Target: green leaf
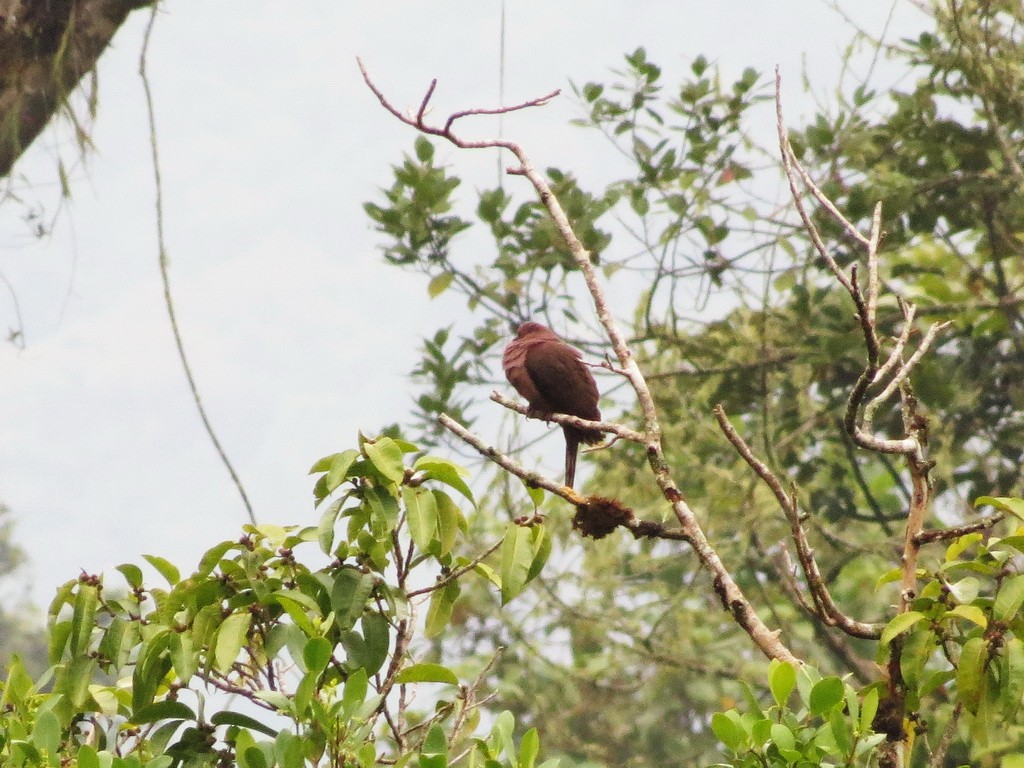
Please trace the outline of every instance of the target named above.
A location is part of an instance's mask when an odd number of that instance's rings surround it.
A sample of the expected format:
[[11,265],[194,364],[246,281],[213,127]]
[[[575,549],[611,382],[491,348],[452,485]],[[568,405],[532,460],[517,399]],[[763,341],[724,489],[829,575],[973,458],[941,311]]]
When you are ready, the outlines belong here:
[[527,574],[527,582],[531,581],[536,578],[540,574],[552,551],[552,542],[551,538],[547,533],[546,525],[535,525],[530,528],[531,532],[531,544],[534,555]]
[[246,636],[251,622],[251,615],[247,611],[230,615],[221,623],[217,635],[214,654],[215,665],[218,670],[226,672],[236,660],[246,640]]
[[323,473],[328,471],[332,462],[339,454],[335,453],[321,458],[315,462],[308,472],[309,475]]
[[433,591],[425,623],[424,636],[428,639],[436,637],[447,627],[452,615],[454,603],[462,591],[457,579]]
[[388,546],[390,546],[391,533],[397,523],[399,514],[399,506],[397,500],[387,489],[380,486],[375,486],[364,489],[363,496],[371,511],[371,530],[374,536],[378,538],[384,537],[388,539]]
[[143,555],[143,558],[149,562],[171,586],[177,585],[180,580],[180,574],[178,568],[164,558],[154,555]]
[[540,745],[539,736],[535,727],[527,731],[524,735],[521,741],[519,759],[517,768],[534,768],[535,763],[539,752]]
[[796,744],[793,732],[786,726],[780,723],[774,723],[771,727],[771,739],[780,750],[790,751],[794,750]]
[[275,737],[278,731],[247,715],[232,711],[227,710],[214,713],[210,720],[213,725],[222,725],[235,726],[257,731],[271,737]]
[[885,572],[879,576],[876,582],[876,590],[886,584],[899,581],[902,577],[902,568],[894,568]]
[[95,621],[95,616],[99,601],[97,587],[90,584],[80,583],[75,598],[72,620],[72,626],[70,638],[70,652],[73,658],[85,653],[89,650],[91,635]]
[[432,491],[436,504],[438,519],[438,534],[440,545],[440,557],[448,554],[453,550],[459,531],[467,531],[468,525],[461,511],[451,498],[443,491],[436,489]]
[[436,539],[438,520],[437,505],[434,495],[427,489],[406,486],[401,489],[405,504],[408,528],[411,538],[420,551],[426,553],[431,551],[431,542]]
[[986,505],[990,505],[1001,511],[1008,513],[1024,521],[1024,499],[1009,497],[999,497],[983,496],[976,499],[974,503],[975,508]]
[[390,481],[398,483],[403,480],[405,473],[403,462],[403,452],[399,445],[389,437],[379,437],[374,442],[366,441],[362,447],[364,453],[380,474]]
[[972,637],[964,644],[957,664],[956,673],[957,689],[961,700],[970,712],[976,713],[984,692],[985,680],[985,668],[988,658],[988,649],[986,641],[980,637]]
[[956,599],[959,603],[971,603],[979,595],[981,584],[979,580],[972,576],[968,576],[958,581],[948,585],[950,592]]
[[325,490],[327,494],[333,493],[346,479],[348,471],[359,457],[359,452],[353,449],[349,449],[333,456],[328,468],[325,480]]
[[237,749],[240,768],[268,768],[268,761],[262,750],[256,745],[245,747],[245,749]]
[[319,683],[319,675],[307,672],[302,678],[292,698],[292,706],[293,710],[299,718],[304,718],[316,693]]
[[400,671],[396,677],[396,683],[402,684],[407,683],[428,682],[443,683],[458,686],[459,682],[455,674],[448,668],[436,663],[420,663],[411,665]]
[[60,722],[56,714],[51,711],[44,711],[39,714],[33,727],[30,742],[39,750],[53,756],[57,755],[60,746],[61,734]]
[[852,725],[840,710],[833,710],[830,715],[829,720],[830,730],[838,748],[841,754],[846,754],[850,751],[852,743]]
[[894,617],[887,625],[883,631],[879,641],[882,646],[889,644],[894,638],[910,629],[917,623],[926,618],[924,614],[914,611],[908,611]]
[[531,500],[536,510],[539,509],[543,502],[545,497],[545,492],[543,488],[533,487],[524,483],[524,485]]
[[876,685],[869,689],[865,695],[861,705],[860,724],[860,729],[861,733],[867,733],[871,731],[872,724],[878,707],[879,699],[879,689]]
[[361,620],[362,632],[364,641],[358,652],[352,648],[348,649],[349,655],[349,660],[364,668],[369,675],[375,674],[383,665],[387,658],[390,645],[390,627],[386,617],[375,611],[364,615]]
[[305,749],[304,740],[287,729],[282,729],[273,741],[273,753],[279,768],[304,768],[305,762],[303,753]]
[[517,757],[512,736],[515,724],[514,715],[509,711],[504,709],[496,718],[491,733],[491,738],[496,738],[499,743],[502,750],[510,761],[514,763]]
[[1003,672],[1000,698],[1005,702],[1004,709],[1008,716],[1015,716],[1018,712],[1022,696],[1024,692],[1024,643],[1018,637],[1014,637],[1005,642],[1003,653]]
[[435,149],[431,141],[421,135],[416,137],[414,144],[415,153],[418,160],[422,163],[429,163],[433,158]]
[[292,701],[290,697],[279,691],[267,690],[258,690],[253,695],[257,698],[266,702],[280,711],[284,713],[289,713],[292,708]]
[[299,628],[308,636],[313,636],[317,634],[317,629],[307,615],[304,604],[300,602],[296,599],[301,593],[290,590],[273,593],[271,596],[288,614]]
[[947,616],[956,616],[967,620],[979,626],[983,629],[987,627],[988,621],[984,612],[978,607],[974,605],[957,605],[945,614]]
[[446,271],[438,274],[429,281],[427,289],[428,295],[431,299],[435,298],[449,288],[455,276],[454,272]]
[[101,768],[101,764],[96,749],[92,746],[87,744],[79,747],[77,755],[77,768]]
[[131,718],[131,722],[138,724],[152,723],[164,720],[196,720],[196,716],[193,710],[181,701],[165,700],[150,704],[135,712]]
[[[481,562],[476,564],[473,568],[474,572],[478,573],[486,579],[497,588],[501,590],[501,580],[498,574],[495,572],[493,568],[486,564]],[[460,558],[461,560],[465,558]]]
[[973,532],[959,537],[950,544],[947,548],[945,557],[947,562],[951,562],[959,558],[962,553],[972,546],[982,541],[984,537],[981,533]]
[[339,629],[346,631],[351,629],[362,615],[373,588],[374,580],[372,575],[363,573],[353,568],[347,567],[338,570],[334,577],[334,581],[331,593],[331,608],[335,615],[335,621]]
[[844,685],[841,679],[837,677],[825,677],[813,686],[809,699],[809,709],[815,716],[821,716],[842,702],[844,697]]
[[209,575],[216,567],[225,554],[232,549],[240,546],[237,542],[231,541],[224,541],[213,547],[206,552],[201,559],[197,571],[196,576],[204,578]]
[[360,668],[353,672],[345,682],[343,696],[343,706],[347,717],[351,718],[358,710],[362,705],[366,698],[368,690],[368,679],[367,670]]
[[531,529],[509,523],[501,547],[501,604],[506,604],[521,592],[527,583],[531,565],[534,559],[534,552],[531,540]]
[[324,670],[330,661],[333,651],[333,645],[326,637],[313,637],[307,641],[303,649],[303,660],[307,671],[318,674]]
[[732,752],[738,752],[745,746],[748,735],[741,723],[741,717],[735,709],[723,713],[717,712],[713,714],[711,722],[712,730],[717,738]]
[[143,642],[139,652],[135,668],[133,672],[131,690],[133,711],[139,711],[152,702],[158,688],[167,672],[171,669],[172,663],[167,653],[170,639],[168,631],[160,631]]
[[67,672],[66,683],[63,691],[67,696],[74,708],[81,709],[86,706],[86,702],[89,698],[89,687],[96,672],[97,660],[90,656],[79,656],[72,661]]
[[1015,619],[1024,601],[1024,574],[1016,574],[1005,579],[1001,585],[993,606],[993,617],[1000,621],[1009,622]]
[[441,726],[435,722],[431,727],[421,749],[419,762],[420,768],[446,768],[448,764],[447,755],[447,742],[445,734]]
[[428,479],[440,482],[454,489],[475,505],[475,501],[471,490],[463,479],[469,474],[468,470],[459,465],[444,459],[428,455],[422,457],[415,462],[413,469],[424,473]]
[[180,680],[187,681],[197,671],[199,663],[199,656],[194,644],[194,639],[191,633],[176,633],[171,636],[169,644],[169,651],[174,669]]
[[769,684],[774,700],[779,707],[784,707],[796,686],[796,669],[791,663],[774,660],[770,663],[769,674]]
[[133,589],[137,589],[141,588],[143,581],[143,574],[141,569],[136,565],[129,563],[118,565],[115,569],[122,573],[130,587]]
[[358,757],[361,768],[374,768],[377,764],[377,756],[375,743],[367,742],[358,751]]

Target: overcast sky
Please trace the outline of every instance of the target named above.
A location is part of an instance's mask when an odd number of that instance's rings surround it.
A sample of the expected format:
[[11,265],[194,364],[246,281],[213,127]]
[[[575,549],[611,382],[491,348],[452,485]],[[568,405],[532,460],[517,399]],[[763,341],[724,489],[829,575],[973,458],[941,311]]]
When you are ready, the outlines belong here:
[[[423,280],[384,265],[361,205],[391,180],[389,168],[412,146],[413,133],[382,111],[360,80],[353,58],[361,54],[381,87],[402,107],[417,104],[432,76],[439,79],[435,112],[497,104],[500,4],[480,0],[404,3],[317,1],[281,4],[234,0],[166,0],[155,29],[150,58],[161,152],[171,279],[181,327],[208,411],[263,521],[294,523],[313,521],[308,467],[319,456],[354,445],[357,429],[370,433],[408,413],[413,391],[406,379],[422,337],[466,312],[457,299],[428,300]],[[91,136],[96,149],[72,173],[72,200],[59,215],[53,236],[36,241],[23,218],[25,203],[0,202],[0,273],[15,289],[24,325],[26,349],[0,344],[0,496],[19,520],[15,538],[28,551],[33,598],[44,605],[57,585],[85,570],[93,573],[151,552],[171,558],[187,571],[206,547],[238,535],[245,511],[200,425],[173,347],[159,281],[145,105],[137,62],[148,11],[135,12],[99,63],[99,113]],[[625,53],[644,45],[672,84],[680,80],[694,56],[703,52],[734,77],[745,67],[782,68],[793,123],[813,105],[800,86],[803,64],[822,95],[834,84],[852,29],[819,0],[586,2],[508,1],[505,102],[514,103],[569,84],[604,79]],[[522,142],[537,164],[572,168],[585,180],[604,181],[615,160],[601,140],[567,124],[577,111],[569,97],[505,120],[505,134]],[[40,201],[53,216],[56,157],[75,160],[66,132],[47,131],[17,164],[15,190],[25,202]],[[442,156],[466,182],[464,197],[496,180],[496,157],[445,149]],[[891,4],[872,0],[844,3],[866,30],[881,34]],[[921,22],[909,4],[898,5],[890,37],[911,34]],[[16,324],[10,295],[0,283],[0,332]],[[494,124],[481,121],[473,129],[487,136]]]

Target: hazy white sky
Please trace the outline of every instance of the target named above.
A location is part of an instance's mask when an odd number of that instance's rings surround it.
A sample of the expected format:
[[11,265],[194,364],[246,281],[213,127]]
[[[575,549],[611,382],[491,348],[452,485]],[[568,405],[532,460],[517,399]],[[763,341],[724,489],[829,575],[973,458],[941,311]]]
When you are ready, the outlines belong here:
[[[308,466],[319,456],[353,445],[357,429],[371,433],[409,411],[412,391],[406,379],[422,337],[466,312],[457,299],[427,300],[424,281],[384,265],[361,205],[390,181],[389,166],[411,147],[413,134],[382,111],[360,81],[353,57],[361,54],[382,88],[401,106],[417,104],[432,76],[439,79],[435,111],[497,104],[499,3],[476,0],[406,3],[315,1],[282,4],[232,0],[165,0],[149,54],[162,159],[171,278],[183,334],[209,413],[263,521],[293,524],[313,520]],[[36,242],[20,217],[26,208],[10,201],[0,204],[0,272],[16,289],[28,348],[0,345],[0,497],[17,516],[16,539],[29,551],[34,598],[44,604],[58,583],[154,552],[188,569],[207,546],[238,534],[245,513],[198,420],[174,351],[159,284],[147,126],[137,60],[148,11],[134,13],[99,64],[100,103],[88,165],[73,172],[73,201],[61,215],[53,237]],[[780,63],[794,120],[812,103],[800,88],[802,62],[823,93],[834,83],[851,30],[823,1],[801,0],[514,2],[507,3],[506,102],[517,102],[569,84],[604,79],[625,53],[643,44],[674,84],[699,52],[719,62],[730,77],[750,65],[767,72]],[[599,183],[615,161],[602,141],[566,124],[576,111],[569,97],[505,120],[505,134],[523,142],[539,166],[558,164]],[[17,165],[16,191],[25,199],[53,200],[56,155],[74,158],[65,134],[47,132]],[[495,181],[496,157],[445,149],[442,155],[466,181],[464,196]],[[891,4],[873,0],[845,3],[865,29],[881,34]],[[891,37],[914,32],[920,21],[908,4],[898,5]],[[15,324],[10,297],[0,285],[0,332]],[[494,123],[479,122],[480,135],[490,135]]]

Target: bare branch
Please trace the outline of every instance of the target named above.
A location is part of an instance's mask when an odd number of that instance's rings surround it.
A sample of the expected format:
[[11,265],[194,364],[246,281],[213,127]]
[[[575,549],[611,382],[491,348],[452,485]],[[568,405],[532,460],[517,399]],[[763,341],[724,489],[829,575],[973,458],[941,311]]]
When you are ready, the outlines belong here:
[[574,505],[584,503],[586,499],[567,486],[555,482],[534,471],[529,470],[521,464],[487,444],[448,415],[441,413],[437,419],[439,423],[481,454],[507,471],[519,477],[530,487],[542,488]]
[[972,523],[950,528],[932,530],[919,532],[915,538],[917,544],[922,545],[935,542],[952,540],[971,533],[989,530],[1004,519],[1004,515],[998,514],[991,517]]
[[491,554],[497,550],[502,544],[502,539],[496,542],[471,562],[460,568],[453,570],[444,577],[436,581],[433,585],[412,591],[407,593],[406,598],[412,598],[421,595],[431,593],[439,589],[456,580],[466,573],[472,570]]
[[[635,538],[653,538],[691,542],[688,533],[682,529],[670,529],[659,523],[637,519],[633,512],[614,500],[595,496],[585,497],[578,494],[570,487],[562,485],[526,468],[518,462],[489,445],[446,414],[441,414],[438,418],[439,423],[483,455],[510,473],[521,478],[529,487],[540,487],[564,499],[577,508],[577,514],[573,521],[574,526],[585,534],[599,539],[619,526],[629,530]],[[436,585],[410,594],[417,594],[435,589]]]
[[895,345],[887,360],[875,373],[871,383],[877,383],[883,380],[902,359],[902,353],[914,328],[913,323],[916,311],[916,307],[899,299],[899,303],[904,315],[904,325],[901,334],[896,341]]
[[556,423],[562,425],[576,426],[585,429],[595,429],[607,433],[613,434],[623,439],[642,444],[647,444],[647,437],[643,434],[615,422],[599,421],[592,421],[566,414],[539,414],[529,406],[495,391],[490,396],[491,400],[509,409],[526,416]]
[[847,634],[858,638],[878,639],[885,624],[872,624],[858,621],[844,614],[835,603],[826,585],[806,536],[800,518],[795,488],[788,494],[781,481],[770,468],[756,457],[750,447],[729,421],[723,406],[715,405],[714,413],[723,432],[741,456],[773,492],[788,521],[803,573],[817,608],[812,612],[828,625],[837,627]]
[[906,362],[902,364],[885,388],[865,406],[864,421],[869,421],[873,412],[878,405],[890,397],[900,387],[928,350],[939,332],[950,326],[952,321],[948,321],[931,325],[920,345]]
[[776,67],[776,86],[775,95],[778,139],[784,168],[794,203],[815,248],[841,284],[852,294],[853,288],[851,281],[842,270],[829,252],[805,208],[794,177],[799,176],[802,169],[797,171],[798,163],[786,133],[781,104],[781,79],[778,67]]

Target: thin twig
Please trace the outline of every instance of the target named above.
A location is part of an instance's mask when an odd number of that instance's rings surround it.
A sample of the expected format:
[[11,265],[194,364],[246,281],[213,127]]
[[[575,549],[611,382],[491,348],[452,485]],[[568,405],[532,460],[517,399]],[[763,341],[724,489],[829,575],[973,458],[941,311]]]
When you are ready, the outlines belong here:
[[908,360],[902,364],[884,389],[865,405],[864,420],[868,421],[875,408],[891,396],[906,379],[927,352],[939,332],[952,325],[951,320],[931,325],[920,344]]
[[412,598],[421,595],[433,592],[456,580],[466,573],[472,570],[491,554],[497,550],[502,544],[502,540],[498,540],[485,551],[472,561],[464,566],[452,571],[432,585],[407,593],[406,598]]
[[971,533],[989,530],[1004,519],[1004,514],[998,514],[991,517],[972,523],[950,528],[922,531],[916,535],[915,540],[920,545],[936,542],[952,540]]
[[255,526],[257,522],[253,508],[240,478],[229,459],[214,430],[201,399],[195,378],[186,354],[171,293],[168,266],[168,259],[164,228],[164,215],[160,166],[153,95],[147,71],[147,54],[152,33],[160,6],[159,2],[154,2],[149,20],[144,35],[138,70],[143,86],[149,126],[149,133],[155,188],[155,201],[158,259],[165,303],[177,351],[197,410],[205,430],[221,461],[227,470],[241,498],[250,522]]

